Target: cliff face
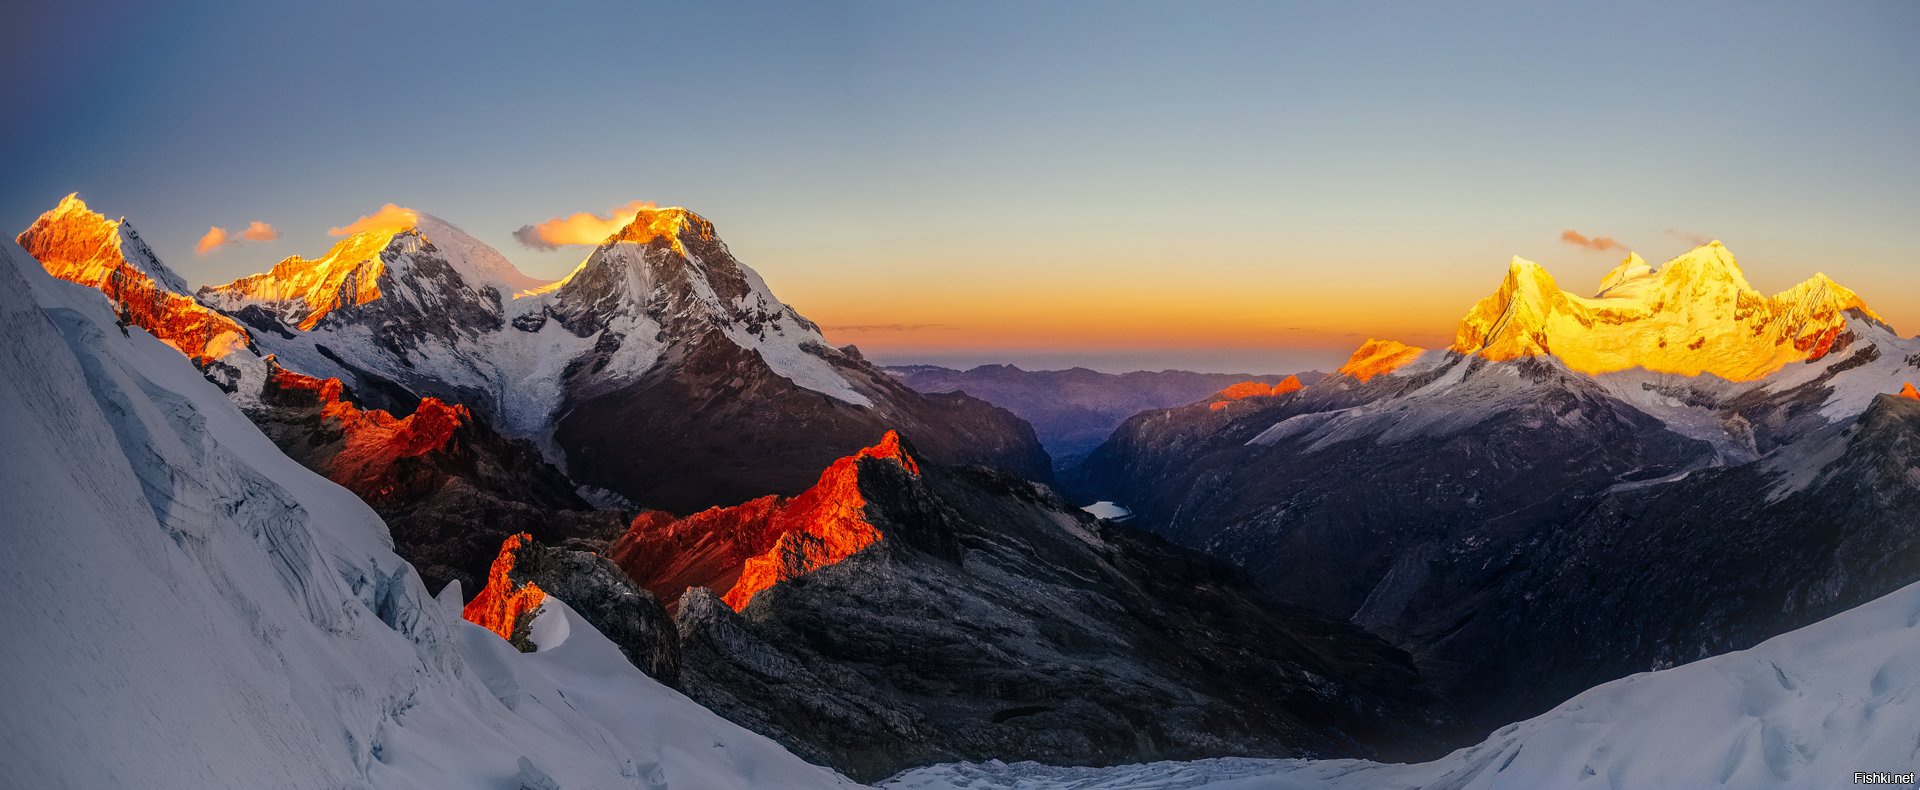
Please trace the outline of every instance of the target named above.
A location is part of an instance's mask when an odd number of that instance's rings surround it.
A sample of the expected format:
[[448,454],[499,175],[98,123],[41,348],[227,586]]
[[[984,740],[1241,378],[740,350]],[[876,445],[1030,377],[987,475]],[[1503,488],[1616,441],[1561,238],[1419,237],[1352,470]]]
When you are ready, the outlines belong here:
[[672,685],[679,680],[681,668],[680,641],[671,618],[655,597],[638,587],[609,560],[593,552],[542,545],[526,533],[509,536],[502,544],[483,588],[464,608],[463,617],[509,640],[519,617],[538,610],[548,598],[557,598],[616,645],[629,662],[659,681]]
[[1289,376],[1275,384],[1270,385],[1257,381],[1242,382],[1228,387],[1215,394],[1213,402],[1208,405],[1210,409],[1216,411],[1228,408],[1232,402],[1255,398],[1264,398],[1275,397],[1301,391],[1305,386],[1297,376]]
[[227,316],[199,304],[187,291],[184,281],[162,264],[125,220],[111,220],[89,209],[77,195],[69,195],[55,208],[43,214],[15,240],[53,276],[100,290],[114,305],[122,323],[137,326],[184,353],[202,368],[250,346],[251,340],[245,329]]
[[388,505],[404,495],[396,467],[402,460],[446,450],[458,429],[472,423],[472,415],[464,406],[448,404],[431,397],[421,400],[411,415],[397,418],[383,409],[362,409],[343,397],[343,386],[338,379],[319,379],[275,366],[262,395],[263,404],[293,408],[318,409],[323,433],[337,436],[338,448],[328,456],[313,458],[316,470],[377,506]]
[[871,459],[892,463],[917,476],[920,465],[902,449],[898,434],[889,430],[878,443],[832,463],[813,487],[792,498],[765,497],[732,508],[713,508],[680,520],[658,512],[642,513],[612,548],[613,559],[645,588],[675,605],[686,588],[697,586],[716,590],[725,604],[737,611],[745,608],[758,593],[780,582],[798,577],[839,562],[883,538],[882,533],[867,518],[868,505],[860,486],[862,460]]
[[397,550],[414,563],[427,583],[435,588],[457,579],[469,593],[483,586],[502,540],[519,532],[556,543],[575,538],[607,540],[620,533],[624,517],[616,511],[595,511],[573,491],[573,485],[528,445],[502,437],[464,406],[424,397],[404,416],[357,404],[338,379],[318,379],[279,367],[275,360],[268,359],[269,375],[249,415],[289,456],[352,491],[378,510],[389,524]]
[[537,611],[545,601],[546,593],[533,581],[516,581],[512,576],[520,549],[532,541],[531,535],[520,533],[509,537],[502,545],[499,553],[490,568],[486,583],[463,608],[462,615],[465,619],[492,631],[503,639],[511,639],[516,625],[521,618]]
[[1367,382],[1375,377],[1392,373],[1418,360],[1426,353],[1425,349],[1411,346],[1393,340],[1369,340],[1359,348],[1337,372],[1363,383]]

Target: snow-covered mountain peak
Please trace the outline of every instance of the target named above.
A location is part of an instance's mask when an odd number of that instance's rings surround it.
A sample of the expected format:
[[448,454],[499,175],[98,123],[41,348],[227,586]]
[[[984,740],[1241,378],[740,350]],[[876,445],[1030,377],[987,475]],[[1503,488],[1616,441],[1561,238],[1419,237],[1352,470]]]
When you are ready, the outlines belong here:
[[447,258],[470,284],[496,286],[504,296],[541,287],[547,282],[523,273],[502,253],[460,229],[432,214],[416,211],[416,223],[413,230],[440,249],[448,253]]
[[1507,275],[1502,284],[1502,290],[1534,300],[1543,299],[1559,292],[1556,280],[1544,266],[1536,262],[1516,255],[1511,259]]
[[[568,278],[553,288],[542,307],[574,334],[583,337],[604,332],[619,336],[621,350],[605,368],[609,379],[633,378],[651,367],[670,347],[689,348],[716,334],[757,355],[775,372],[801,386],[861,407],[872,404],[821,356],[828,346],[818,327],[776,297],[758,273],[735,259],[708,220],[684,208],[642,209],[630,223],[606,239]],[[520,317],[515,325],[535,326],[538,319]]]
[[1653,270],[1650,264],[1636,252],[1633,252],[1618,266],[1607,274],[1602,281],[1599,294],[1602,297],[1630,282],[1639,281],[1651,276]]
[[18,244],[52,276],[97,290],[109,300],[122,324],[141,327],[205,367],[218,359],[245,364],[233,354],[251,347],[250,335],[235,321],[199,304],[188,294],[184,281],[157,258],[126,220],[110,220],[90,208],[74,193],[16,237]]
[[57,277],[99,288],[123,269],[130,269],[151,279],[165,290],[182,294],[189,293],[185,281],[162,263],[125,219],[111,219],[91,209],[75,192],[60,200],[54,209],[44,213],[15,239]]
[[[235,311],[250,305],[261,305],[284,322],[308,331],[337,308],[370,302],[382,296],[378,282],[386,264],[382,253],[400,239],[418,237],[410,230],[397,233],[368,231],[349,236],[334,244],[324,255],[311,259],[296,255],[277,262],[268,272],[247,276],[222,285],[203,287],[198,294],[203,302],[223,310]],[[398,246],[403,249],[410,245],[403,240]]]
[[1662,264],[1658,274],[1662,290],[1668,294],[1723,294],[1730,291],[1736,294],[1759,294],[1747,280],[1747,273],[1740,270],[1740,262],[1719,242],[1708,242]]
[[539,287],[541,282],[520,272],[498,251],[443,220],[423,212],[400,209],[381,215],[388,219],[346,236],[319,258],[287,257],[267,272],[200,289],[201,300],[230,312],[253,304],[265,308],[284,323],[309,331],[335,310],[380,300],[386,288],[401,287],[407,300],[421,306],[437,304],[453,289],[463,290],[470,296],[462,301],[494,304],[488,313],[499,313],[498,302],[516,293]]
[[666,207],[639,210],[632,221],[607,240],[607,243],[649,244],[656,240],[662,240],[683,256],[688,253],[681,237],[688,234],[703,240],[711,240],[715,237],[712,222],[682,207]]
[[1819,320],[1823,321],[1848,311],[1856,311],[1877,322],[1885,323],[1857,293],[1841,285],[1823,273],[1817,273],[1812,277],[1773,297],[1779,308],[1800,321]]
[[1849,310],[1879,320],[1858,296],[1821,274],[1770,298],[1752,288],[1732,254],[1719,241],[1699,246],[1655,269],[1633,254],[1603,279],[1601,293],[1590,299],[1561,290],[1542,266],[1516,257],[1498,291],[1477,303],[1460,325],[1452,350],[1496,360],[1552,355],[1577,372],[1597,374],[1637,368],[1684,375],[1710,373],[1729,380],[1746,381],[1766,377],[1791,363],[1820,359],[1845,338]]

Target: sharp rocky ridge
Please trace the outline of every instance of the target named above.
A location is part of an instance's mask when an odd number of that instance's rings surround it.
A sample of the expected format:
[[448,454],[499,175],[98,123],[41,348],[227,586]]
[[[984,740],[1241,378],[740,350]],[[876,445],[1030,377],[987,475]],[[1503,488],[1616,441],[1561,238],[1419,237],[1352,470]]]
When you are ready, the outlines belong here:
[[[341,381],[371,405],[402,412],[426,395],[468,407],[508,437],[530,440],[599,502],[630,501],[682,511],[804,489],[818,469],[888,426],[910,431],[937,459],[993,465],[1045,479],[1049,462],[1029,427],[1011,414],[964,395],[921,396],[885,375],[850,348],[830,348],[818,327],[775,297],[760,275],[734,258],[709,221],[683,208],[647,209],[600,245],[566,279],[545,285],[532,283],[489,247],[449,224],[416,211],[404,227],[383,227],[344,238],[319,259],[288,258],[264,273],[200,290],[199,299],[247,323],[258,346],[291,370]],[[697,464],[716,453],[735,453],[735,464]]]

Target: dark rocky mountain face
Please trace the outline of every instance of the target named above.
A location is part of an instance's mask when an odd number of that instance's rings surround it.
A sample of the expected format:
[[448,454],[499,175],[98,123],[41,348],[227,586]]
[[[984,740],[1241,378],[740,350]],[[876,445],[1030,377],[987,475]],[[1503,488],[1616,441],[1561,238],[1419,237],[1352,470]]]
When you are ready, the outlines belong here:
[[546,546],[523,532],[506,537],[485,578],[485,586],[477,589],[464,614],[478,624],[508,632],[501,635],[510,639],[518,616],[538,609],[549,595],[557,597],[616,645],[630,662],[650,676],[671,686],[679,682],[681,666],[680,642],[673,619],[652,594],[638,586],[600,552],[598,543],[570,541],[568,546]]
[[468,593],[479,590],[502,539],[523,532],[554,543],[571,538],[609,539],[624,528],[620,513],[594,510],[574,493],[574,485],[527,444],[503,438],[470,411],[427,397],[402,418],[380,410],[359,408],[337,380],[321,380],[284,370],[269,359],[270,374],[257,402],[246,409],[249,417],[290,457],[355,492],[381,515],[390,528],[396,552],[413,564],[431,590],[458,579]]
[[[1920,453],[1920,403],[1884,394],[1858,419],[1754,464],[1701,470],[1667,484],[1625,489],[1600,498],[1571,522],[1541,534],[1539,547],[1502,554],[1485,548],[1445,558],[1431,574],[1460,580],[1458,596],[1427,612],[1383,610],[1361,621],[1400,644],[1431,644],[1423,664],[1436,679],[1465,697],[1484,693],[1496,710],[1532,711],[1551,706],[1601,682],[1652,668],[1662,668],[1753,646],[1763,640],[1853,608],[1920,579]],[[1502,670],[1479,657],[1503,650],[1524,658]]]
[[[1342,376],[1300,392],[1218,411],[1196,406],[1137,415],[1066,479],[1089,494],[1129,505],[1139,525],[1245,567],[1269,594],[1361,625],[1411,653],[1427,677],[1482,729],[1530,716],[1602,681],[1752,645],[1920,579],[1920,476],[1915,476],[1917,426],[1904,398],[1880,397],[1861,414],[1833,416],[1835,399],[1889,375],[1887,351],[1863,344],[1822,362],[1819,375],[1789,372],[1803,383],[1756,386],[1660,376],[1592,377],[1533,356],[1500,363],[1458,355],[1365,382]],[[1895,349],[1903,342],[1882,333],[1876,345]]]
[[[697,701],[808,756],[868,781],[914,765],[963,758],[1106,764],[1229,754],[1413,756],[1431,754],[1452,716],[1420,680],[1405,656],[1355,627],[1304,610],[1270,604],[1226,566],[1149,536],[1092,519],[1042,486],[991,470],[917,464],[885,452],[850,459],[860,519],[881,537],[832,563],[811,562],[751,597],[730,596],[738,611],[705,586],[688,589],[677,604],[685,688]],[[746,518],[839,511],[803,496],[793,504],[735,508]],[[845,530],[816,530],[813,542],[783,541],[784,545],[831,546]],[[634,530],[663,529],[659,521],[642,518]],[[751,525],[729,524],[729,534],[752,534]],[[727,520],[724,513],[698,516],[701,524]],[[669,569],[660,584],[689,575]],[[649,569],[625,566],[645,583]],[[848,478],[830,473],[819,485]]]
[[[1011,365],[984,365],[963,371],[932,365],[887,366],[886,371],[922,393],[963,392],[1009,410],[1031,424],[1058,468],[1070,466],[1105,441],[1128,417],[1146,411],[1197,402],[1233,385],[1249,381],[1272,385],[1284,380],[1285,375],[1216,374],[1171,370],[1109,374],[1082,368],[1030,372]],[[1325,376],[1312,372],[1299,375],[1304,383],[1312,384]]]
[[1050,463],[1030,427],[1008,411],[964,395],[925,396],[890,378],[851,349],[828,348],[815,325],[776,299],[757,275],[734,259],[706,220],[683,210],[643,211],[630,226],[601,246],[557,292],[547,314],[580,336],[598,333],[595,347],[568,366],[567,393],[552,434],[572,474],[583,483],[615,492],[639,504],[682,513],[805,489],[822,468],[892,428],[917,437],[928,457],[943,463],[989,465],[1041,480],[1050,479]]
[[659,374],[571,403],[557,424],[554,442],[566,451],[568,468],[579,482],[613,491],[639,504],[683,514],[713,506],[737,504],[766,494],[792,495],[806,488],[826,465],[857,450],[888,429],[928,438],[922,444],[929,459],[1001,467],[1039,480],[1050,479],[1050,464],[1030,426],[1006,410],[961,394],[917,394],[849,353],[819,347],[819,357],[877,403],[874,407],[862,407],[792,385],[725,338],[710,337],[669,352],[654,370]]

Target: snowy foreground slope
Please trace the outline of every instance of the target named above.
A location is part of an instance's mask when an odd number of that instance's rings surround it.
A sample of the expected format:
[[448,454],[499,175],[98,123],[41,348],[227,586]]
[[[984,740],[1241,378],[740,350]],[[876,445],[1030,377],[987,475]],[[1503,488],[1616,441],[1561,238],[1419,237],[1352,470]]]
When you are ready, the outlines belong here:
[[1350,760],[1328,761],[1226,759],[1095,769],[1000,763],[943,765],[905,773],[882,785],[895,790],[949,788],[1074,788],[1208,788],[1212,790],[1327,788],[1531,789],[1536,788],[1809,788],[1854,786],[1854,772],[1909,773],[1920,766],[1920,586],[1915,584],[1849,611],[1741,651],[1658,672],[1635,675],[1598,686],[1536,718],[1503,728],[1484,742],[1423,765],[1388,765]]
[[459,617],[457,590],[431,599],[409,566],[391,552],[386,527],[357,497],[290,461],[178,352],[137,329],[122,334],[99,292],[53,279],[8,244],[0,249],[0,532],[0,629],[0,758],[6,786],[45,788],[627,788],[836,787],[851,783],[721,719],[631,667],[613,645],[556,600],[536,624],[542,651],[526,655]]

